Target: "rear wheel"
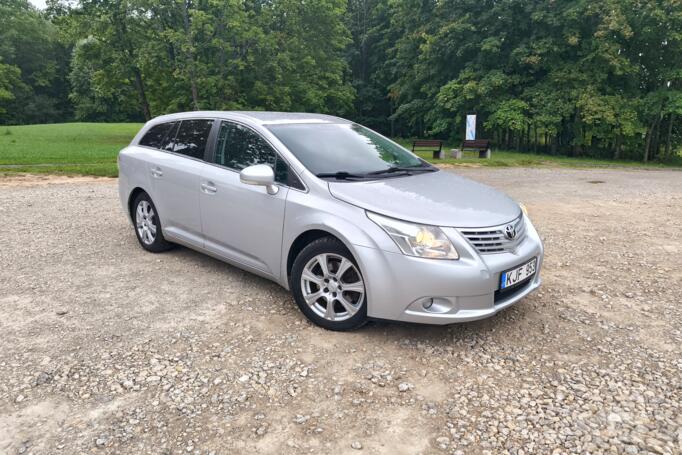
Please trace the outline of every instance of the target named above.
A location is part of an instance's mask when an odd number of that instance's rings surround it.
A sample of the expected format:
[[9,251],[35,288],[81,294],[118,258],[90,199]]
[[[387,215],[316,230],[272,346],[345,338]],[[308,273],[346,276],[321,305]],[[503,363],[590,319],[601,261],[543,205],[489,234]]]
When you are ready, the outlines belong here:
[[356,262],[346,247],[338,240],[332,237],[325,237],[314,241],[304,248],[296,258],[293,266],[290,286],[300,309],[312,322],[327,329],[339,331],[357,329],[367,321],[366,291],[362,275]]
[[141,246],[146,250],[152,252],[161,252],[169,249],[173,246],[168,242],[164,238],[157,210],[148,194],[143,192],[136,197],[133,203],[133,211],[132,215],[136,236]]

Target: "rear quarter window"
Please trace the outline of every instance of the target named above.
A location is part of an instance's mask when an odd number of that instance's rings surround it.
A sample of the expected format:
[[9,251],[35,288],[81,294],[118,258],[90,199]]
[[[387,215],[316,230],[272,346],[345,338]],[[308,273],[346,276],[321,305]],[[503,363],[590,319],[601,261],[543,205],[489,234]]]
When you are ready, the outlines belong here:
[[161,123],[163,124],[156,125],[150,128],[146,134],[142,138],[139,142],[139,145],[151,147],[156,148],[160,148],[166,137],[174,124],[175,123]]
[[175,140],[180,122],[173,122],[171,128],[169,132],[166,136],[160,148],[163,150],[171,152],[173,151]]

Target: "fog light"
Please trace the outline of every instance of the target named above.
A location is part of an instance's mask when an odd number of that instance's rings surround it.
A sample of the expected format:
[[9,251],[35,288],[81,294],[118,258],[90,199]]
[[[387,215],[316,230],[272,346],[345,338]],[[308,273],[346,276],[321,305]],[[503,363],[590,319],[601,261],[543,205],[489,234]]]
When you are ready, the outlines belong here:
[[458,310],[456,301],[456,297],[421,297],[411,303],[406,311],[412,314],[421,314],[428,313],[433,314],[456,313]]

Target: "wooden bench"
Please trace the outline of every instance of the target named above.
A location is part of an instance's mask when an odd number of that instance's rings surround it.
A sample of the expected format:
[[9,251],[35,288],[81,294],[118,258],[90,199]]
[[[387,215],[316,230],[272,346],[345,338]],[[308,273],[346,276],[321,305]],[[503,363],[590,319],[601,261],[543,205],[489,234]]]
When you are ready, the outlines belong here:
[[478,139],[476,140],[466,140],[462,142],[461,147],[461,151],[467,150],[479,151],[479,158],[490,158],[491,152],[491,141],[486,139]]
[[427,149],[433,153],[433,159],[443,159],[443,150],[442,152],[443,141],[437,140],[415,140],[413,143],[412,152],[414,153],[417,148],[423,149]]

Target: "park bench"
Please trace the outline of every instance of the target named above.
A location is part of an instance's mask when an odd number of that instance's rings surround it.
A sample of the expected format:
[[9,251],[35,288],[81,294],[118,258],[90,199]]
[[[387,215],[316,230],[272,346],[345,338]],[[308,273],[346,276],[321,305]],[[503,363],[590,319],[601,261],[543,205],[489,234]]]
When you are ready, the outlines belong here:
[[428,151],[431,151],[433,154],[433,159],[442,159],[443,155],[442,151],[443,141],[437,140],[415,140],[413,143],[412,152],[414,153],[417,148]]
[[491,150],[491,141],[486,139],[478,139],[474,140],[464,140],[461,145],[461,151],[469,150],[478,151],[479,153],[479,158],[490,158]]

